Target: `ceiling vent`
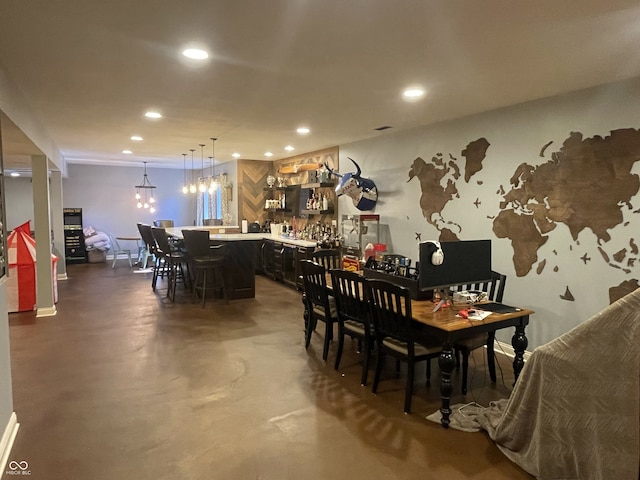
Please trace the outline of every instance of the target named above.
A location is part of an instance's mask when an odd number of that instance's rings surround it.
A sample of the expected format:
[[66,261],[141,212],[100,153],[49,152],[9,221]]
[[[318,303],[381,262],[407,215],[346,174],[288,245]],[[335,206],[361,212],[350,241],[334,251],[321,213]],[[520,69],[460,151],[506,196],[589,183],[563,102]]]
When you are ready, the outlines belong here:
[[391,126],[380,126],[382,127],[378,127],[373,130],[381,131],[392,128]]

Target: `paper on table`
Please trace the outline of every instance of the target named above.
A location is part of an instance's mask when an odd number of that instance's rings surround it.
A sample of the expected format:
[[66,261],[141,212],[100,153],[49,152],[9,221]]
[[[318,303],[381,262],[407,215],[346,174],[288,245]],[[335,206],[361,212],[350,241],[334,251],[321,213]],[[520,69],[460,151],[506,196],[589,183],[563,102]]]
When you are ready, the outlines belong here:
[[488,316],[492,314],[493,313],[489,311],[477,310],[469,310],[468,313],[468,318],[469,320],[478,321],[482,320]]

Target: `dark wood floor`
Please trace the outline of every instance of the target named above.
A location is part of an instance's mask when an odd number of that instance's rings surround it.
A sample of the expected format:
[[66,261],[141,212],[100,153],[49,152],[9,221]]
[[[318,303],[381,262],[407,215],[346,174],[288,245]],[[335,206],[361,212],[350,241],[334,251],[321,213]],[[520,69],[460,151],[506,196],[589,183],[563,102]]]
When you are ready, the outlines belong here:
[[[133,274],[124,261],[114,270],[107,264],[69,265],[67,281],[59,282],[58,315],[38,320],[32,312],[9,315],[14,406],[20,427],[9,461],[28,461],[32,479],[62,480],[169,479],[351,479],[528,479],[532,478],[505,458],[485,433],[467,433],[444,429],[424,417],[440,408],[437,381],[431,388],[417,382],[412,415],[402,413],[404,375],[398,380],[391,371],[386,372],[377,395],[359,384],[360,366],[354,343],[347,341],[340,372],[333,370],[334,348],[326,365],[321,359],[322,335],[316,334],[308,351],[304,351],[301,294],[272,280],[257,277],[257,298],[208,304],[203,311],[180,287],[174,304],[164,297],[166,282],[161,281],[157,293],[151,291],[149,274]],[[470,363],[471,387],[466,398],[459,395],[459,377],[452,402],[486,402],[508,396],[513,377],[509,358],[499,357],[498,385],[490,384],[480,351]],[[424,378],[421,366],[415,378]],[[434,363],[434,378],[440,373]]]

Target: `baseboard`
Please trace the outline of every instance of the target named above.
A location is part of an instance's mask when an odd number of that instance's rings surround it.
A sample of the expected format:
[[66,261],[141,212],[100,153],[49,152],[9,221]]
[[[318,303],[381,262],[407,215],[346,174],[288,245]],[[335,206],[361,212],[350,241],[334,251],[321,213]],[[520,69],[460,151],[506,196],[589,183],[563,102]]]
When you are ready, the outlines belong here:
[[13,411],[0,441],[0,472],[4,471],[16,437],[19,427],[19,423],[17,423],[17,416]]
[[57,310],[55,306],[55,305],[51,307],[49,307],[37,308],[36,318],[37,317],[43,317],[54,316],[57,314]]
[[57,276],[57,280],[60,281],[68,280],[68,277],[66,273],[62,273],[64,274],[58,274]]
[[[496,340],[494,350],[499,351],[511,358],[515,358],[515,351],[512,346],[512,345]],[[525,362],[529,359],[532,352],[524,350],[523,358]]]

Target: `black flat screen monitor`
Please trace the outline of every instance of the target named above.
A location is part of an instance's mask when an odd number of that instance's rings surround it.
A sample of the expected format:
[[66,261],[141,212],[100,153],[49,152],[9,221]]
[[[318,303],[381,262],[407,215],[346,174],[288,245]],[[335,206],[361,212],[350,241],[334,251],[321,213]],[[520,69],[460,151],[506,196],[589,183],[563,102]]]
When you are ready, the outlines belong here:
[[434,245],[430,242],[421,242],[419,246],[419,256],[420,264],[418,285],[420,290],[435,289],[441,289],[450,286],[480,283],[491,279],[492,274],[491,259],[491,240],[440,242],[444,257],[442,265],[433,265],[431,259]]

